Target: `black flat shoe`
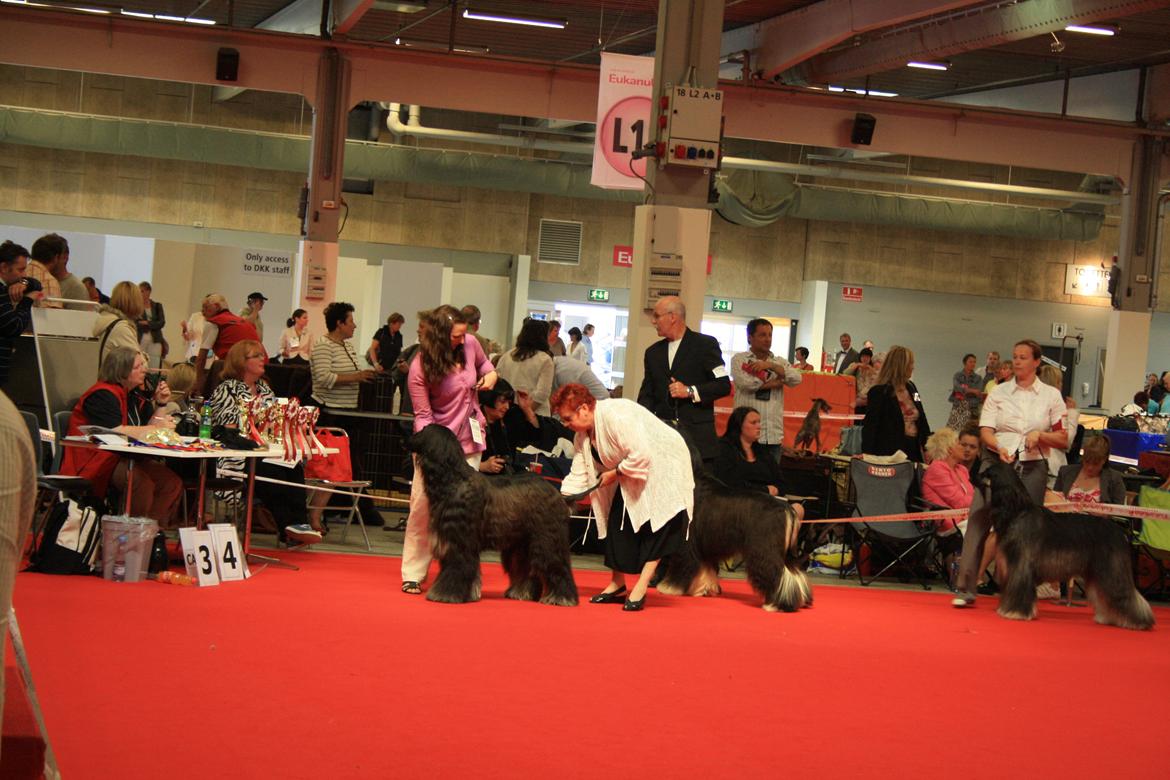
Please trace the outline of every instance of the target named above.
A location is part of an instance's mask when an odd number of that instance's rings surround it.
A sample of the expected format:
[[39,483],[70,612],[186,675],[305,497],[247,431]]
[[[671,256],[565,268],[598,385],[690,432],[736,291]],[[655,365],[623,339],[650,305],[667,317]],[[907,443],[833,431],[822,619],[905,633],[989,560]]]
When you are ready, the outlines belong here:
[[625,601],[624,596],[627,587],[623,586],[616,590],[611,592],[604,592],[596,594],[590,598],[590,603],[598,604],[621,603]]
[[628,612],[641,611],[644,609],[646,599],[645,594],[642,599],[636,601],[631,599],[624,600],[623,611],[630,611]]

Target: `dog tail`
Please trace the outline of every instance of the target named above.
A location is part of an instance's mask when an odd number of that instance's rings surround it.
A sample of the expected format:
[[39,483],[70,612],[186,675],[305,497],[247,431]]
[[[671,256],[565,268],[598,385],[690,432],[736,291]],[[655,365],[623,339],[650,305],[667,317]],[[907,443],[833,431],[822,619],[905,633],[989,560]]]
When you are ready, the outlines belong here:
[[803,589],[799,578],[792,568],[786,566],[781,569],[779,584],[773,602],[778,609],[785,612],[794,612],[804,606],[805,600]]

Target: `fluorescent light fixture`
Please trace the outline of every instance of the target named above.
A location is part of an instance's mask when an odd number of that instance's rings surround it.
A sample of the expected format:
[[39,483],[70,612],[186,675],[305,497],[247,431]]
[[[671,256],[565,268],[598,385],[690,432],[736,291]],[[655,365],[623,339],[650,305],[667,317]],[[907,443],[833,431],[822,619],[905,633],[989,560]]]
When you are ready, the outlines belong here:
[[462,15],[465,19],[496,22],[556,29],[564,29],[567,25],[567,21],[563,19],[556,19],[544,17],[520,16],[515,16],[507,14],[476,11],[472,9],[465,9]]
[[187,23],[194,24],[211,26],[216,24],[216,20],[194,17],[186,17],[184,21]]
[[374,0],[373,7],[376,10],[400,13],[416,13],[427,9],[427,0]]
[[951,67],[949,62],[911,61],[907,63],[907,67],[939,71],[947,71]]
[[[404,39],[399,37],[394,40],[395,45],[407,48],[445,53],[451,51],[446,43]],[[454,53],[473,54],[490,54],[490,49],[484,46],[468,45],[462,45],[456,44],[453,49]]]
[[171,15],[159,14],[155,14],[155,20],[178,22],[186,22],[186,17],[177,16]]
[[1104,36],[1114,36],[1118,31],[1117,27],[1109,25],[1070,25],[1063,29],[1067,31]]
[[828,91],[836,93],[850,92],[851,93],[864,96],[887,97],[896,97],[898,93],[875,90],[868,90],[856,88],[848,88],[830,85],[827,87]]
[[153,19],[155,14],[142,12],[125,10],[121,8],[120,15],[138,18]]
[[108,9],[104,9],[91,7],[67,6],[66,9],[94,14],[107,15],[112,12]]

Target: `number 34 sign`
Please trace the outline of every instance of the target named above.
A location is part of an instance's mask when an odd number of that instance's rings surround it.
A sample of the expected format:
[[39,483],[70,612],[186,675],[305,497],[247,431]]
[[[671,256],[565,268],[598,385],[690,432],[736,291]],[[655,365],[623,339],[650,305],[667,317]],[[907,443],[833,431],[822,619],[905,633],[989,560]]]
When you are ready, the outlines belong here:
[[603,53],[599,87],[597,133],[591,180],[592,185],[604,188],[631,189],[643,189],[642,178],[646,173],[646,157],[632,161],[631,153],[653,139],[650,133],[654,62],[653,58]]
[[190,528],[180,528],[180,537],[187,574],[198,580],[199,586],[217,585],[221,582],[238,581],[250,576],[235,527],[228,523],[208,524],[207,530],[200,531]]

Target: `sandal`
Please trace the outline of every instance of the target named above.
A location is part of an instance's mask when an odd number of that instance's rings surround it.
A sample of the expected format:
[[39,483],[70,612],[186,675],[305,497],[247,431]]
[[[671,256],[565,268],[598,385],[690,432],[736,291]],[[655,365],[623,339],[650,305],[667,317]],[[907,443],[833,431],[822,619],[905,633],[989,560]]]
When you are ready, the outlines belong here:
[[402,592],[407,594],[418,595],[422,593],[422,590],[419,583],[415,581],[403,581],[401,588]]

